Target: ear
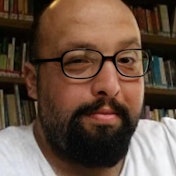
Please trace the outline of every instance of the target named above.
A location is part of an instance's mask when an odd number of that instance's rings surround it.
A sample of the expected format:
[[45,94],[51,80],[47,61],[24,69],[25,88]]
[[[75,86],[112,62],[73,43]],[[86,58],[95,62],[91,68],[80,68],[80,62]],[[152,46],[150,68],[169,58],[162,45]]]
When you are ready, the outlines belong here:
[[30,63],[28,62],[24,64],[23,72],[24,74],[25,80],[27,91],[29,97],[35,100],[37,99],[37,75],[35,67]]

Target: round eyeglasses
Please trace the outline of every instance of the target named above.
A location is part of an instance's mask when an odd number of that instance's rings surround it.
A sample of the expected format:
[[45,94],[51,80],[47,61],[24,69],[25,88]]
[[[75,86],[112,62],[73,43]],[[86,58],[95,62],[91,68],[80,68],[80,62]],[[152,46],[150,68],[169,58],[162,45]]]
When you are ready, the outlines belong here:
[[105,56],[100,52],[95,50],[82,48],[77,48],[79,49],[75,49],[64,52],[61,56],[61,57],[56,58],[44,59],[33,59],[31,62],[34,64],[39,64],[47,62],[59,62],[61,63],[61,67],[63,72],[67,77],[75,79],[86,79],[91,78],[97,75],[100,71],[103,66],[104,62],[107,60],[112,60],[118,72],[123,76],[131,78],[140,77],[144,76],[145,74],[148,70],[150,64],[151,58],[150,52],[148,50],[140,49],[128,49],[119,51],[112,56]]

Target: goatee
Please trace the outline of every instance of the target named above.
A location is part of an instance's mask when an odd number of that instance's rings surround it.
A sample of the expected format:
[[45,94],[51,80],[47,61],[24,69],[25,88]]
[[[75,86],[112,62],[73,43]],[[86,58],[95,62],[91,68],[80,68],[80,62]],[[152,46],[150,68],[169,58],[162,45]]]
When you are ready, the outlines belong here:
[[[71,113],[56,110],[52,103],[49,104],[47,112],[49,111],[50,113],[46,115],[45,113],[39,111],[39,115],[43,130],[45,135],[48,142],[51,146],[56,155],[61,158],[75,162],[89,168],[104,167],[110,167],[114,166],[117,162],[124,158],[127,153],[131,138],[136,128],[138,120],[140,113],[134,117],[131,117],[129,111],[127,107],[119,103],[114,99],[108,100],[100,99],[90,104],[87,103],[83,104]],[[108,105],[118,116],[122,122],[120,127],[115,128],[111,125],[96,125],[94,133],[86,130],[82,121],[83,118],[88,118],[92,114],[105,105]]]

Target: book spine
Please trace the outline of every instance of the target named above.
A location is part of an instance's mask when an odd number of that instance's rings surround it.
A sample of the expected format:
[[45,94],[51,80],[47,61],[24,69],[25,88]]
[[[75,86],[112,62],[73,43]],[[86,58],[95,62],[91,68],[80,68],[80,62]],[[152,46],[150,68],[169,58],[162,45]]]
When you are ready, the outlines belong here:
[[18,84],[15,84],[14,86],[14,90],[16,103],[17,115],[19,120],[17,121],[19,121],[19,125],[24,125],[24,120],[22,115],[21,104],[20,93]]
[[0,18],[3,18],[4,16],[4,0],[0,0]]
[[6,128],[5,127],[5,115],[4,102],[4,93],[3,89],[0,89],[0,129]]
[[152,56],[152,70],[153,80],[153,84],[154,86],[159,87],[161,84],[161,75],[159,61],[159,57],[157,56]]
[[149,34],[153,34],[153,28],[152,24],[151,11],[148,9],[146,9],[146,13],[147,25],[147,30]]
[[24,0],[18,0],[18,19],[20,20],[24,20]]
[[4,0],[4,18],[9,18],[9,0]]
[[10,0],[9,3],[9,18],[12,19],[13,19],[17,20],[18,18],[18,0]]
[[168,37],[170,37],[171,32],[170,27],[169,17],[167,5],[161,4],[158,5],[160,18],[161,23],[162,35]]
[[163,57],[158,57],[159,61],[159,65],[161,77],[161,85],[163,88],[167,88],[167,82],[166,77],[166,73],[164,65]]
[[16,106],[15,95],[13,94],[8,94],[6,95],[7,99],[7,108],[8,112],[9,124],[11,126],[18,126],[19,124],[18,118],[17,115],[17,110]]
[[175,7],[174,11],[172,24],[171,37],[174,38],[176,37],[176,7]]

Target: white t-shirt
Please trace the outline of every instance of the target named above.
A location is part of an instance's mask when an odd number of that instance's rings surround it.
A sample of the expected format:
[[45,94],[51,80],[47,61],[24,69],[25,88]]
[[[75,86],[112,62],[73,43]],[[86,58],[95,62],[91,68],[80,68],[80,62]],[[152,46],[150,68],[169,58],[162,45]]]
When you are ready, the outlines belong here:
[[31,126],[15,127],[10,127],[5,129],[0,132],[0,176],[56,176],[54,172],[40,150],[37,143],[36,142],[33,133],[33,125],[29,125]]
[[128,153],[126,157],[125,164],[122,171],[120,176],[176,176],[176,120],[169,118],[163,118],[162,123],[159,123],[155,121],[147,120],[141,120],[135,133],[131,141]]
[[[169,118],[163,118],[162,123],[157,122],[149,120],[140,120],[139,124],[135,133],[131,141],[128,153],[125,160],[125,163],[120,176],[176,176],[176,120]],[[0,132],[0,176],[55,176],[54,172],[49,164],[43,155],[38,146],[33,135],[33,126],[31,125],[27,127],[10,127]]]

